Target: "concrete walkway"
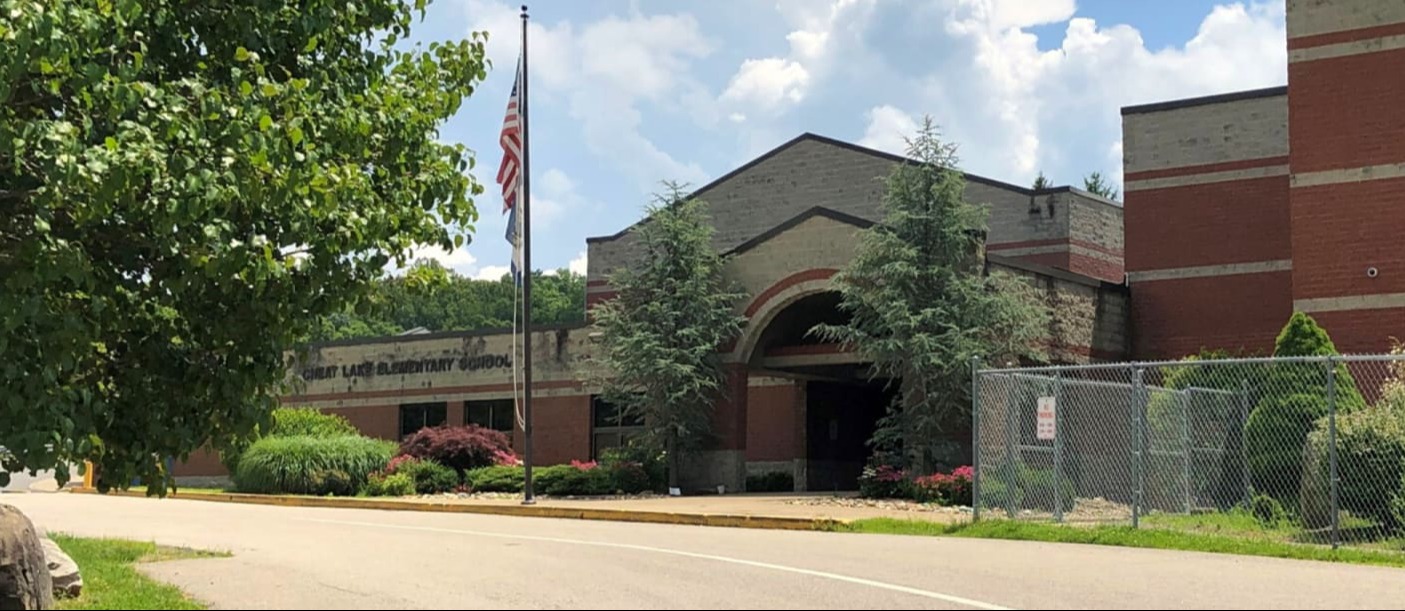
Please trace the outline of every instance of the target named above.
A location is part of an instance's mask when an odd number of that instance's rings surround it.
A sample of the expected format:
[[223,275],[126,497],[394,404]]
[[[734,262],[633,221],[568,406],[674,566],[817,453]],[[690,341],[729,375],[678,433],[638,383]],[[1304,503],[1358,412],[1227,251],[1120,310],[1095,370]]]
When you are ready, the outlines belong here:
[[[540,499],[538,505],[544,507],[650,512],[695,515],[730,515],[754,517],[775,517],[846,521],[877,518],[889,518],[931,521],[945,523],[969,520],[970,513],[959,509],[934,507],[919,511],[899,508],[900,503],[876,503],[872,506],[848,506],[864,502],[850,497],[837,497],[832,494],[734,494],[728,495],[676,497],[656,497],[633,499],[602,499],[598,500]],[[428,498],[406,499],[406,502],[440,502],[492,506],[520,506],[520,499],[453,498],[446,495]]]

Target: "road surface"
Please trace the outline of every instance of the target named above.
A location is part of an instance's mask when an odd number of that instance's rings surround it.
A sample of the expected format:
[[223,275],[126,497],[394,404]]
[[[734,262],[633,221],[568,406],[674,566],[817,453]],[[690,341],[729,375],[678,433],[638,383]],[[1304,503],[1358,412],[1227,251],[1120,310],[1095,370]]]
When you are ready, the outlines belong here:
[[47,529],[87,536],[112,536],[232,552],[232,558],[188,560],[146,566],[146,571],[221,609],[664,609],[668,608],[943,609],[1389,609],[1405,600],[1405,570],[1269,559],[1039,543],[749,530],[426,513],[272,507],[175,500],[116,498],[61,493],[6,495],[2,501],[18,506]]

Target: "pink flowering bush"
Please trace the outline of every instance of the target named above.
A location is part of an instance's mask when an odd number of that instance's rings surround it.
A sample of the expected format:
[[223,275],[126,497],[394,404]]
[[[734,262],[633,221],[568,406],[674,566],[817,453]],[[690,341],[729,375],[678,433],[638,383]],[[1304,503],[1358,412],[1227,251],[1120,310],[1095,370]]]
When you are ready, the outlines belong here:
[[571,460],[570,466],[581,471],[588,471],[597,468],[599,462],[595,461],[584,462],[577,460]]
[[886,464],[879,464],[866,466],[859,479],[860,495],[866,498],[883,499],[908,498],[912,496],[912,483],[909,479],[907,471],[895,466]]
[[939,473],[917,478],[913,483],[913,499],[921,502],[938,503],[944,505],[971,506],[972,501],[972,485],[974,474],[973,468],[969,466],[962,466],[949,473]]

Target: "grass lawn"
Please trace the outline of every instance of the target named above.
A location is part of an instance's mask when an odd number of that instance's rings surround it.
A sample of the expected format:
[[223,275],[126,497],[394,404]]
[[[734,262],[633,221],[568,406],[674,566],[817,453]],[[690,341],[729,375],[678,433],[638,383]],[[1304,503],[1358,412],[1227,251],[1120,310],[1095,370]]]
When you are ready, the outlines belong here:
[[137,563],[200,557],[211,557],[220,555],[190,550],[157,546],[153,543],[108,539],[87,539],[54,534],[53,538],[73,559],[79,566],[84,582],[83,592],[79,598],[57,600],[57,609],[205,609],[205,606],[189,598],[176,587],[157,582],[139,573],[133,565]]
[[[1266,537],[1247,537],[1240,534],[1223,534],[1170,529],[1162,525],[1149,526],[1138,529],[1124,526],[1070,526],[998,520],[984,520],[976,523],[948,524],[909,520],[873,519],[858,521],[836,529],[842,532],[997,539],[1102,545],[1245,555],[1398,567],[1405,568],[1405,554],[1381,550],[1343,547],[1337,551],[1325,546],[1298,544]],[[1245,525],[1232,523],[1211,525],[1233,532],[1230,526],[1241,527]]]

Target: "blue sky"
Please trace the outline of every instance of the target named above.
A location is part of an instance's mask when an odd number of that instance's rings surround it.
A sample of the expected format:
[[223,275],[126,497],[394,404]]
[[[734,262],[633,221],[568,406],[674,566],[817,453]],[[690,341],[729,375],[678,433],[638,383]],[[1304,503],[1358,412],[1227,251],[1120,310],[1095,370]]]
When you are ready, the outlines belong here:
[[[530,4],[534,267],[585,269],[585,237],[613,233],[633,222],[665,179],[699,186],[806,130],[898,153],[920,117],[930,114],[959,148],[966,171],[1025,184],[1042,170],[1057,184],[1073,184],[1093,170],[1121,180],[1120,106],[1282,84],[1287,81],[1282,0],[1235,2],[1192,0],[803,0],[682,2],[538,0]],[[471,276],[501,277],[509,258],[497,186],[492,183],[502,153],[496,141],[520,45],[519,4],[490,0],[434,0],[425,19],[412,30],[417,41],[463,38],[473,31],[489,32],[490,77],[445,127],[442,138],[464,143],[478,155],[474,176],[489,189],[478,201],[481,217],[470,245],[453,253],[422,251]]]

